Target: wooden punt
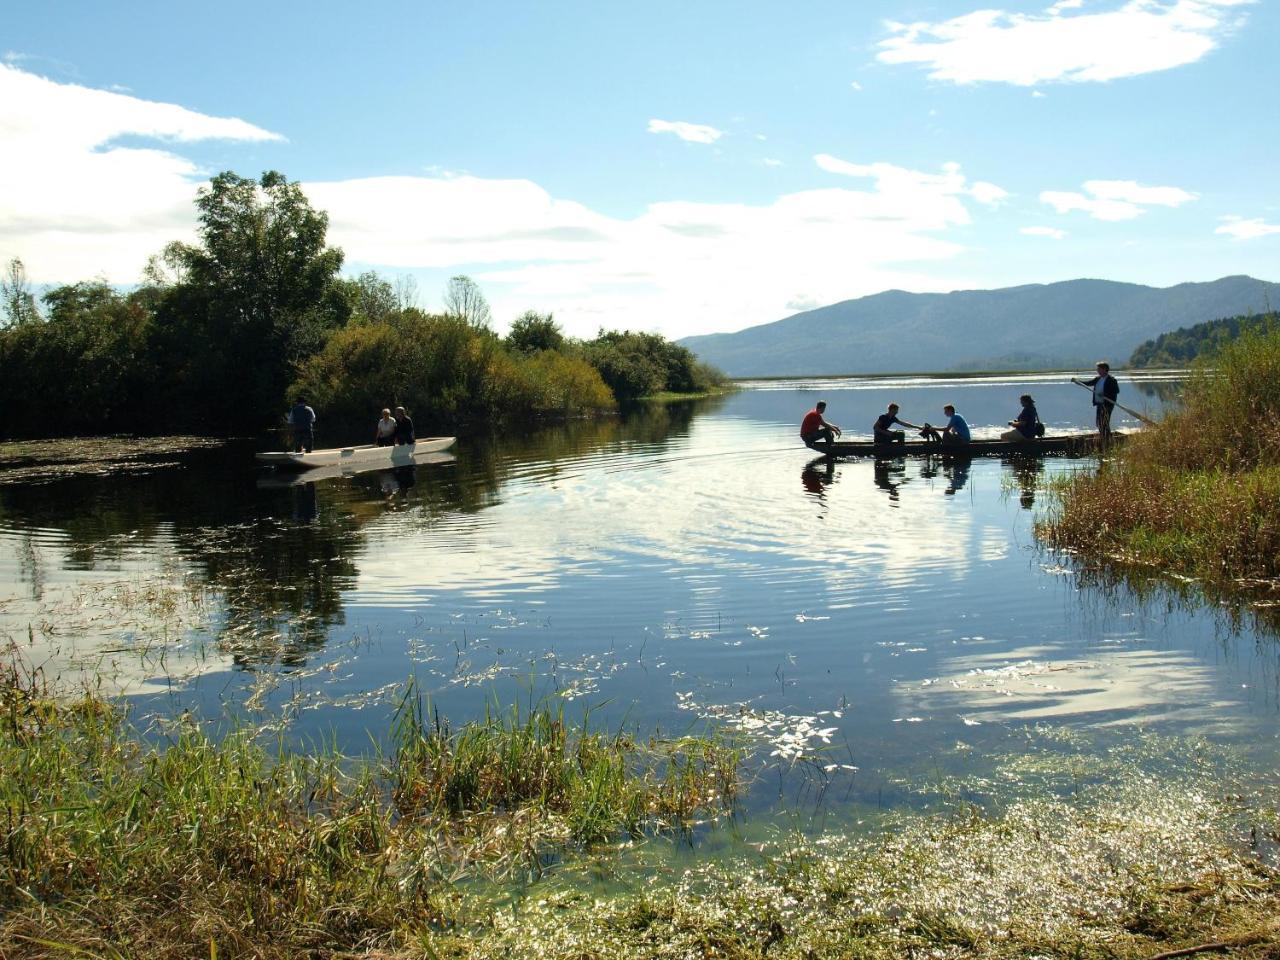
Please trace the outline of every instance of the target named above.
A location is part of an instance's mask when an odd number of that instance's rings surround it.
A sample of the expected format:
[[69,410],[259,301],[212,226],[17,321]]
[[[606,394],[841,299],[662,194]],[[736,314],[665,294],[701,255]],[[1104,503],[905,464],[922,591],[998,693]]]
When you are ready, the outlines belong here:
[[425,454],[442,452],[455,444],[456,437],[429,437],[417,439],[416,443],[391,446],[362,445],[350,447],[322,449],[301,453],[282,451],[256,453],[255,457],[259,463],[287,470],[308,470],[313,468],[337,466],[385,467],[406,466],[417,462],[415,458]]
[[[1076,434],[1074,435],[1050,436],[1022,441],[1007,441],[996,439],[976,439],[962,446],[917,440],[898,443],[882,443],[869,440],[839,441],[828,445],[820,442],[807,446],[812,450],[827,457],[864,457],[893,458],[907,456],[933,455],[960,458],[968,458],[984,456],[1019,455],[1039,456],[1046,455],[1083,456],[1098,452],[1102,445],[1098,434]],[[1112,444],[1122,441],[1124,435],[1113,433],[1111,439]]]

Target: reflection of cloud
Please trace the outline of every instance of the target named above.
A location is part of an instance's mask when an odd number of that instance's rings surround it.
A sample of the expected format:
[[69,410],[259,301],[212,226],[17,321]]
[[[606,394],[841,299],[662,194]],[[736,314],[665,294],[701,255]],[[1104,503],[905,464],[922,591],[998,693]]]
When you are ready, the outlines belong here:
[[968,655],[952,662],[954,670],[923,681],[899,685],[895,690],[908,704],[903,708],[913,711],[948,709],[988,722],[1001,719],[1036,720],[1067,717],[1088,719],[1091,724],[1103,726],[1172,721],[1192,724],[1204,731],[1225,727],[1224,719],[1234,704],[1214,698],[1215,672],[1192,656],[1179,652],[1148,649],[1119,650],[1081,660],[1053,660],[1053,651],[1042,648],[1027,648],[995,654]]

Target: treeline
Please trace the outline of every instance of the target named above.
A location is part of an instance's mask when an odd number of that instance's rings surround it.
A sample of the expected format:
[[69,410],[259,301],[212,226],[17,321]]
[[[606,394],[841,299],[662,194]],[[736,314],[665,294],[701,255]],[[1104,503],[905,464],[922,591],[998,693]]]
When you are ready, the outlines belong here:
[[1129,367],[1188,367],[1197,360],[1214,355],[1249,331],[1258,331],[1275,322],[1275,314],[1251,314],[1213,320],[1178,329],[1142,343],[1132,352]]
[[451,280],[440,314],[420,310],[411,283],[394,284],[372,272],[351,279],[340,276],[344,254],[326,243],[328,216],[312,208],[298,184],[273,171],[256,180],[227,172],[215,176],[198,196],[198,243],[172,243],[151,260],[137,289],[123,293],[100,279],[65,285],[35,297],[20,261],[12,261],[0,283],[6,325],[0,331],[0,437],[38,437],[84,433],[185,431],[219,433],[276,425],[290,402],[302,395],[328,419],[375,419],[380,408],[401,403],[410,409],[421,428],[454,428],[472,423],[496,425],[545,417],[586,415],[661,392],[701,392],[723,384],[725,378],[686,349],[653,334],[602,331],[593,341],[566,338],[550,314],[525,313],[503,338],[493,332],[490,308],[478,286],[466,276]]

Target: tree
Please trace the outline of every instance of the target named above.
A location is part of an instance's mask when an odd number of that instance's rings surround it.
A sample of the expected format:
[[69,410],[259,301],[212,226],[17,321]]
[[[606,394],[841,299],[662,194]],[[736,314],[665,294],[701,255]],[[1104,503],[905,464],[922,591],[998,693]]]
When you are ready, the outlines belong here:
[[470,326],[480,329],[490,329],[492,317],[489,305],[478,285],[467,275],[458,275],[450,279],[444,297],[445,314],[464,319]]
[[199,245],[180,244],[166,249],[184,278],[167,295],[158,313],[180,392],[204,406],[209,416],[227,425],[260,422],[275,415],[296,365],[322,347],[326,334],[346,322],[352,304],[335,282],[344,257],[340,250],[326,246],[327,214],[313,209],[298,184],[271,170],[258,181],[227,172],[216,175],[196,199],[201,227]]
[[506,338],[509,347],[519,353],[530,354],[547,350],[562,350],[565,344],[565,339],[559,325],[554,322],[552,314],[539,315],[536,311],[528,310],[514,321]]
[[0,279],[0,297],[3,301],[4,315],[11,326],[19,326],[41,318],[21,259],[15,257],[9,262],[4,275]]

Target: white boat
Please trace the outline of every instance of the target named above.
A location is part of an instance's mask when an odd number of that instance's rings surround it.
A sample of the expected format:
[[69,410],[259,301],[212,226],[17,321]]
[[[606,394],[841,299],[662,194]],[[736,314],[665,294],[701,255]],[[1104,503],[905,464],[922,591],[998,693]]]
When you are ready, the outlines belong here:
[[[282,489],[325,480],[354,477],[361,474],[384,470],[395,470],[401,464],[371,463],[337,464],[300,470],[285,469],[268,471],[257,479],[256,484],[259,489]],[[412,462],[413,466],[420,467],[454,462],[456,458],[453,454],[445,452],[416,454]]]
[[390,446],[365,445],[340,448],[320,449],[302,453],[280,451],[256,453],[255,457],[260,463],[281,469],[304,470],[320,467],[345,466],[393,467],[413,465],[420,455],[442,452],[454,445],[457,437],[429,437],[418,439],[415,443]]

